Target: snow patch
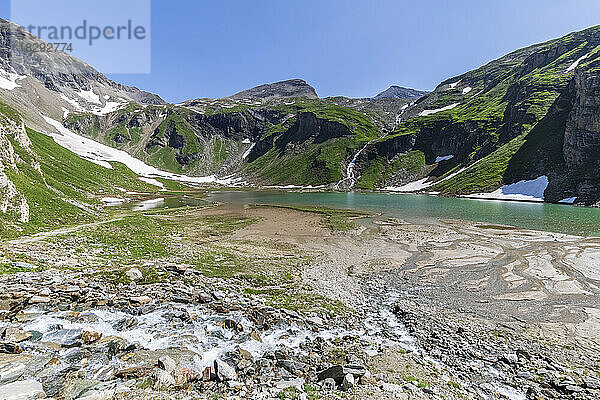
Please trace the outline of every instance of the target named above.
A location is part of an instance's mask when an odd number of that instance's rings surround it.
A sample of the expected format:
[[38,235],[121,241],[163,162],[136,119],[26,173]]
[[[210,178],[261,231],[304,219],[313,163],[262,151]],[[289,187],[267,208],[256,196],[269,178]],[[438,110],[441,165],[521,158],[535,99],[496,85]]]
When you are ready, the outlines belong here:
[[569,66],[566,71],[567,73],[572,71],[576,69],[580,62],[587,58],[590,54],[591,53],[588,53],[578,59]]
[[456,88],[457,85],[461,83],[462,79],[456,82],[452,83],[449,84],[450,89],[452,89]]
[[444,111],[450,110],[458,106],[461,103],[455,103],[439,109],[431,110],[424,110],[418,115],[421,116],[426,116],[438,113]]
[[463,95],[467,94],[472,91],[472,88],[468,86],[466,87],[462,90],[462,93]]
[[63,111],[63,119],[66,119],[68,116],[70,112],[67,108],[63,107],[61,107]]
[[93,103],[99,104],[101,105],[100,97],[96,93],[95,94],[91,88],[90,90],[86,91],[81,90],[83,91],[75,92],[75,93],[88,102]]
[[242,159],[244,159],[248,157],[250,153],[253,149],[255,147],[256,143],[252,143],[250,147],[246,150],[242,156]]
[[165,188],[162,182],[159,181],[153,178],[141,177],[139,177],[140,180],[151,185],[153,185],[163,189]]
[[504,186],[490,193],[481,193],[465,196],[471,198],[489,199],[512,200],[539,201],[544,201],[544,192],[548,185],[548,180],[547,176],[541,176],[533,180],[523,180],[516,183]]
[[20,75],[13,73],[3,71],[0,75],[0,88],[8,90],[13,90],[18,87],[22,87],[16,82],[26,78],[26,76]]
[[566,204],[572,204],[576,201],[577,197],[569,197],[571,198],[566,198],[559,201],[559,203]]
[[97,115],[104,115],[115,111],[118,110],[122,103],[116,102],[107,102],[105,106],[101,108],[98,109],[98,108],[91,112]]
[[452,159],[455,156],[453,155],[447,155],[445,156],[438,156],[435,161],[435,163],[439,163],[439,162]]
[[419,191],[425,189],[433,183],[426,183],[429,177],[424,178],[417,181],[411,182],[402,186],[396,187],[390,186],[385,188],[384,190],[395,192],[414,192]]
[[106,197],[99,199],[104,203],[105,203],[110,206],[113,205],[119,205],[123,203],[124,203],[125,200],[120,198]]
[[77,111],[84,111],[84,109],[76,100],[68,98],[67,96],[61,93],[60,96],[60,97],[68,103]]
[[242,140],[242,143],[245,144],[249,144],[251,143],[250,139],[246,138]]

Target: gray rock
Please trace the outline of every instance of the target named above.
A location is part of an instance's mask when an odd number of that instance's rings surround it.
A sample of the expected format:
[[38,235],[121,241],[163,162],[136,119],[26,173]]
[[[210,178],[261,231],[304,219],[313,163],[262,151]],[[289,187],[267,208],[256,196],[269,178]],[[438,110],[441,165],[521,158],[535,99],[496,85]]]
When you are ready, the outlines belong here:
[[0,365],[0,385],[11,383],[19,379],[23,375],[26,370],[26,366],[21,363],[8,363],[10,364]]
[[159,388],[161,386],[168,388],[169,388],[175,385],[175,380],[172,375],[168,372],[164,370],[158,370],[156,373],[157,386],[158,384]]
[[282,380],[278,382],[275,383],[275,387],[278,389],[282,390],[293,387],[297,389],[302,390],[303,386],[304,385],[306,381],[302,378],[295,378],[297,379],[287,380]]
[[142,279],[143,279],[143,275],[141,271],[137,268],[131,268],[125,272],[125,274],[130,280],[134,281],[138,281]]
[[354,375],[351,373],[349,373],[345,375],[343,380],[342,383],[342,389],[345,391],[347,391],[355,387],[355,382]]
[[93,374],[92,379],[100,381],[108,381],[114,379],[116,372],[116,368],[113,366],[107,365],[105,365],[101,367]]
[[21,381],[15,382],[0,386],[0,393],[2,400],[26,400],[41,399],[47,397],[40,383],[34,380],[25,380]]
[[237,379],[237,374],[234,368],[225,362],[218,359],[214,361],[215,374],[218,380],[223,382],[226,381],[232,381]]
[[177,366],[177,364],[171,357],[167,356],[163,356],[158,359],[158,367],[169,373],[171,373],[176,370]]

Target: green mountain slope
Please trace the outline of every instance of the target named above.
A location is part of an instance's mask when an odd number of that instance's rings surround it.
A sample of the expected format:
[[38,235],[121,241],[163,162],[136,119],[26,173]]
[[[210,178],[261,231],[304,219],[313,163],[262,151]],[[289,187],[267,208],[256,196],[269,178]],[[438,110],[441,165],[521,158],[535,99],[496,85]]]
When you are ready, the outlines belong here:
[[0,237],[8,237],[46,230],[59,226],[93,221],[106,215],[101,205],[100,198],[107,196],[122,196],[124,191],[156,193],[160,188],[140,181],[137,175],[120,163],[112,163],[113,169],[108,169],[83,159],[55,143],[49,136],[25,128],[20,116],[6,105],[0,105],[0,141],[2,149],[0,156],[0,199],[2,206],[0,210]]

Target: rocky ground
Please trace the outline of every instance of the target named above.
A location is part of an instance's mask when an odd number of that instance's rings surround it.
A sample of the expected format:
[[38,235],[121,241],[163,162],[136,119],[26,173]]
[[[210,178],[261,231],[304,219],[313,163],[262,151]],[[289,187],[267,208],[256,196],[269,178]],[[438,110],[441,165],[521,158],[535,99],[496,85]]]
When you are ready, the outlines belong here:
[[600,397],[598,332],[597,241],[554,234],[536,233],[455,221],[415,222],[383,220],[348,231],[333,231],[320,214],[261,207],[215,208],[150,215],[124,220],[4,243],[0,260],[4,273],[0,278],[0,399],[54,398],[61,399],[265,398],[296,399],[354,398],[359,399],[535,399],[558,398],[591,399]]

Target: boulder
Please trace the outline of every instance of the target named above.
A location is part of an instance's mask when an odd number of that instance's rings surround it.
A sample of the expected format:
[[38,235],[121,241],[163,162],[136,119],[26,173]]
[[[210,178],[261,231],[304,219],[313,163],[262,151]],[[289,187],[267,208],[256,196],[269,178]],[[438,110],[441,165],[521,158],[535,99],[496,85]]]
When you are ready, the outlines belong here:
[[13,327],[11,326],[6,328],[4,336],[4,341],[15,343],[19,343],[28,340],[33,336],[32,333],[25,331],[21,328]]
[[26,370],[26,366],[21,363],[7,363],[9,364],[0,365],[0,385],[11,383],[19,379],[23,375]]
[[142,279],[143,279],[143,275],[141,271],[137,268],[131,268],[125,272],[125,275],[132,281],[138,281]]
[[237,379],[237,374],[234,368],[225,362],[221,360],[217,359],[214,363],[215,374],[218,380],[222,382],[229,381],[233,381]]
[[47,397],[40,383],[34,380],[24,380],[15,382],[0,386],[0,393],[2,400],[26,400],[41,399]]
[[84,328],[81,332],[81,338],[84,343],[88,344],[93,343],[100,339],[102,337],[102,333],[95,331],[90,328]]

